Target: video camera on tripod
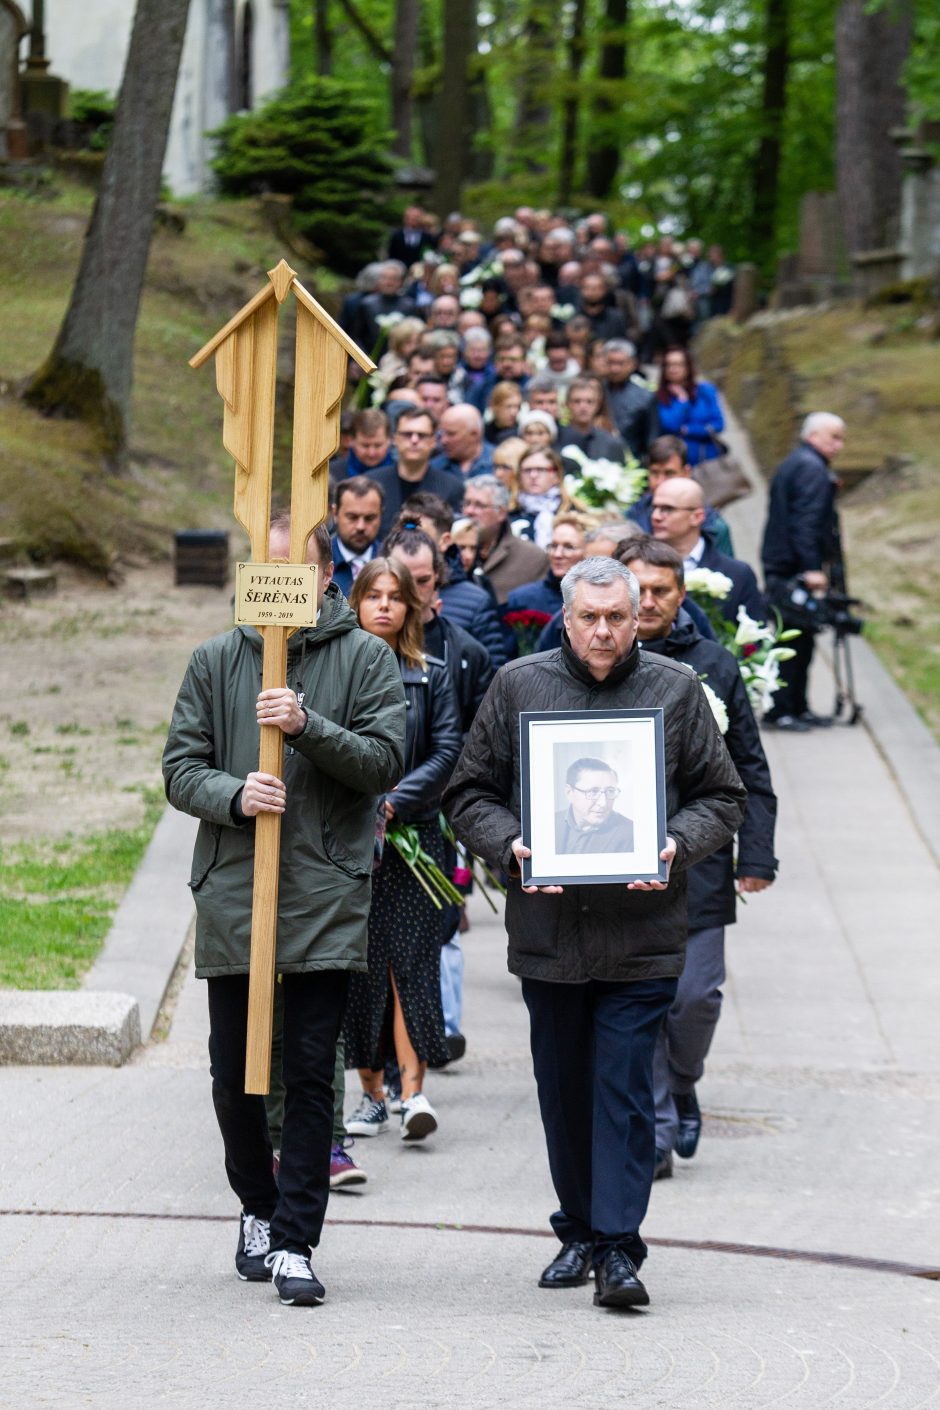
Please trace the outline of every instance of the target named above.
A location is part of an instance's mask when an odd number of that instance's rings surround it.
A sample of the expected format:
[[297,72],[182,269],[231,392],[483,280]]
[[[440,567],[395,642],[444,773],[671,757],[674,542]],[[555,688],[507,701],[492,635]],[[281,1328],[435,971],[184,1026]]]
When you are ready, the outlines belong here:
[[832,627],[838,637],[861,635],[865,626],[865,619],[854,614],[851,609],[862,605],[861,600],[831,587],[823,594],[816,596],[805,586],[802,577],[798,576],[787,583],[787,596],[793,615],[802,614],[806,619],[806,630],[820,630],[825,627]]
[[849,648],[849,637],[862,635],[866,619],[853,613],[851,609],[863,605],[861,600],[846,593],[844,566],[840,561],[831,568],[830,585],[826,592],[816,596],[806,586],[801,575],[789,580],[785,588],[788,618],[802,630],[817,632],[829,627],[835,633],[832,660],[836,691],[833,714],[838,719],[848,709],[847,723],[853,725],[861,718],[862,708],[855,695],[854,673]]

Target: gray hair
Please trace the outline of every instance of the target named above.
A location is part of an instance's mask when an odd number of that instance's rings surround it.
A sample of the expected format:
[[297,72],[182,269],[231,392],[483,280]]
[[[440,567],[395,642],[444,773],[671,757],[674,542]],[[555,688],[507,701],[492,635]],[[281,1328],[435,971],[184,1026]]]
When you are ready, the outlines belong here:
[[806,417],[801,428],[801,439],[807,439],[812,434],[834,428],[845,430],[845,423],[840,416],[828,412],[813,412]]
[[637,357],[637,351],[635,346],[631,341],[624,339],[613,339],[605,342],[603,345],[605,352],[616,352],[621,353],[633,359]]
[[493,507],[504,508],[508,509],[510,497],[508,489],[493,475],[474,475],[468,479],[465,488],[490,491]]
[[637,617],[640,597],[639,582],[633,573],[617,560],[607,557],[594,556],[582,559],[571,568],[562,579],[561,588],[565,609],[571,610],[578,582],[585,582],[593,586],[608,586],[621,581],[625,582],[629,592],[633,616]]
[[384,266],[384,261],[377,261],[368,264],[361,269],[355,280],[355,287],[360,292],[372,292],[375,288],[380,274]]
[[557,384],[552,376],[543,373],[539,373],[529,379],[526,385],[526,394],[535,393],[544,393],[557,391]]
[[447,329],[436,329],[427,333],[422,337],[421,344],[422,348],[431,352],[436,352],[444,348],[460,348],[460,337],[455,331]]
[[476,343],[487,345],[492,348],[492,337],[486,328],[478,326],[474,326],[467,329],[463,336],[464,346]]
[[589,544],[601,540],[605,540],[620,544],[645,536],[641,527],[633,521],[621,520],[602,524],[590,530],[585,536],[585,543]]

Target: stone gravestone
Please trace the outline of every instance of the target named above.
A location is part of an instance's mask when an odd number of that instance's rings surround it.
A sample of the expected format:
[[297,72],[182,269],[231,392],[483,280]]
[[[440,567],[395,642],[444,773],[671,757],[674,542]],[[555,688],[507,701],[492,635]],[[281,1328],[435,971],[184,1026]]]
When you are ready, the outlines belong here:
[[933,154],[940,139],[940,123],[924,122],[917,133],[901,133],[899,142],[903,171],[900,244],[902,253],[901,277],[905,280],[940,275],[940,163]]
[[0,0],[0,160],[23,157],[25,153],[25,135],[21,118],[19,87],[19,45],[28,28],[25,18],[13,0]]
[[833,192],[808,192],[802,197],[800,211],[799,276],[804,279],[830,282],[837,281],[844,264],[843,238],[837,195]]

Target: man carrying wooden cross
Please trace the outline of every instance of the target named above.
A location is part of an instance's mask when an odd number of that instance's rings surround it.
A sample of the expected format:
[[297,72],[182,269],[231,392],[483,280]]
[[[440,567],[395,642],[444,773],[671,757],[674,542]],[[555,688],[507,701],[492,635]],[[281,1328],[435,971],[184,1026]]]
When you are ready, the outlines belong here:
[[[197,910],[195,973],[208,982],[212,1092],[225,1150],[226,1174],[242,1205],[235,1271],[246,1281],[274,1281],[282,1304],[314,1305],[326,1296],[310,1265],[310,1250],[318,1245],[328,1199],[335,1049],[343,1018],[349,971],[365,971],[376,813],[379,797],[399,782],[404,770],[404,696],[396,660],[383,642],[362,630],[332,579],[330,534],[322,524],[308,540],[308,561],[318,564],[317,626],[296,631],[288,642],[287,687],[261,691],[262,637],[253,627],[238,627],[197,647],[178,695],[162,764],[169,803],[201,819],[190,879]],[[278,1184],[274,1180],[264,1098],[244,1093],[255,819],[262,812],[282,814],[276,966],[284,981],[283,1075],[286,1092]],[[284,778],[257,771],[260,724],[276,724],[286,738]],[[268,545],[272,560],[289,557],[290,521],[275,516]]]

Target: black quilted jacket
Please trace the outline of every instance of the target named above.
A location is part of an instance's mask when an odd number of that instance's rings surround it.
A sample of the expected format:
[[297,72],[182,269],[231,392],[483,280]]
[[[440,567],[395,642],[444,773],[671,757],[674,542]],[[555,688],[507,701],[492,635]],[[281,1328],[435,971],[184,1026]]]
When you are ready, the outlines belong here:
[[668,830],[678,846],[668,889],[658,892],[631,892],[621,885],[567,885],[562,895],[524,894],[517,877],[509,883],[506,911],[510,971],[520,976],[556,982],[625,981],[678,976],[682,970],[687,930],[686,871],[693,864],[732,838],[742,819],[746,794],[723,742],[698,679],[689,668],[668,658],[644,655],[636,648],[599,684],[564,640],[560,649],[510,662],[498,672],[477,715],[444,798],[444,810],[462,841],[491,864],[515,871],[510,844],[520,835],[518,715],[521,711],[663,707]]

